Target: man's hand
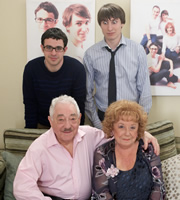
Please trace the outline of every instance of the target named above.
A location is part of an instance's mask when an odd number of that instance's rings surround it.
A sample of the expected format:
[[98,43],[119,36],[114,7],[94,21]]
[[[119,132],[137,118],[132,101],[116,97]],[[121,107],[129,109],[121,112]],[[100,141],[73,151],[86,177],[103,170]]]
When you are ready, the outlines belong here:
[[154,148],[154,153],[157,155],[161,154],[160,153],[160,147],[156,138],[146,131],[145,131],[143,139],[144,143],[144,149],[146,150],[148,146],[148,143],[152,143],[152,144]]

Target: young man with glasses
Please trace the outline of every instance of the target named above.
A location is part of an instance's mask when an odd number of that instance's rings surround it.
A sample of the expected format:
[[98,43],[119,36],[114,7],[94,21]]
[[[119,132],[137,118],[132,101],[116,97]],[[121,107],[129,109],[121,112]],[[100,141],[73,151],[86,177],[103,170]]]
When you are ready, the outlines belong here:
[[34,12],[35,14],[35,20],[38,24],[39,29],[41,32],[45,32],[47,29],[55,27],[58,22],[59,13],[56,7],[50,2],[43,2],[39,4],[39,5]]
[[67,44],[68,40],[66,35],[60,29],[56,28],[50,28],[42,35],[41,40],[41,48],[44,55],[43,57],[39,57],[28,62],[24,69],[23,80],[23,94],[25,109],[25,128],[49,128],[50,126],[48,119],[48,112],[51,101],[54,97],[64,94],[74,97],[77,102],[81,112],[82,116],[81,120],[81,124],[84,124],[84,113],[86,90],[86,78],[84,66],[77,60],[73,58],[64,55],[67,49]]

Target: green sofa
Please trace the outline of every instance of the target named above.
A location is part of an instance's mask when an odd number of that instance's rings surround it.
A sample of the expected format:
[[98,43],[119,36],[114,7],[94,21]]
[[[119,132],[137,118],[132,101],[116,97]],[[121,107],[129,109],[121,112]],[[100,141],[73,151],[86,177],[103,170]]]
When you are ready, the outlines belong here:
[[[17,168],[27,149],[32,142],[40,135],[46,131],[45,129],[9,129],[4,131],[4,148],[1,152],[0,157],[0,200],[13,200],[15,199],[12,192],[13,188],[13,182],[14,178]],[[160,156],[162,163],[162,167],[164,180],[167,193],[167,199],[180,199],[180,165],[180,137],[175,137],[173,126],[172,122],[168,120],[165,120],[157,122],[148,125],[146,130],[157,138],[160,145]]]

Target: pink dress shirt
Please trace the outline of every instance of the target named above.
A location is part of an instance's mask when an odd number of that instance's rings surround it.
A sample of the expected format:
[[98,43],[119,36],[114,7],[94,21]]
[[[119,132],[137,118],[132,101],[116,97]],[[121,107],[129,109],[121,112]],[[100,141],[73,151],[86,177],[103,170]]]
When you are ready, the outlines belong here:
[[66,199],[72,199],[85,200],[89,198],[91,194],[91,183],[92,171],[94,152],[97,147],[108,140],[104,138],[104,134],[101,130],[88,126],[80,126],[77,134],[74,140],[73,151],[73,157],[71,157],[69,153],[63,146],[59,144],[56,138],[52,128],[43,134],[32,143],[27,152],[20,164],[17,171],[14,182],[14,195],[17,200],[43,200],[52,199],[49,197],[45,197],[42,192],[53,196],[57,196]]

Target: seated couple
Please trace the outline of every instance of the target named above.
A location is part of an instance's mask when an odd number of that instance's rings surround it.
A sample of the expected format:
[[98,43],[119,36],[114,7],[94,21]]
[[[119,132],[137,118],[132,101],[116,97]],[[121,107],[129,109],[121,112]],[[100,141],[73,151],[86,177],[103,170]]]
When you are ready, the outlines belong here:
[[[159,146],[155,138],[145,131],[147,119],[147,115],[139,104],[129,101],[119,101],[112,103],[107,110],[103,124],[104,132],[96,128],[88,126],[80,126],[80,122],[81,116],[79,108],[74,98],[65,95],[52,99],[49,111],[50,115],[48,118],[51,125],[50,129],[35,140],[30,146],[25,156],[20,163],[15,178],[13,188],[14,195],[16,199],[32,200],[41,199],[47,200],[67,199],[86,200],[91,198],[93,185],[93,198],[102,199],[122,199],[122,197],[128,199],[164,199],[165,194],[162,176],[160,159],[159,158]],[[95,161],[94,158],[94,151],[95,153]]]

